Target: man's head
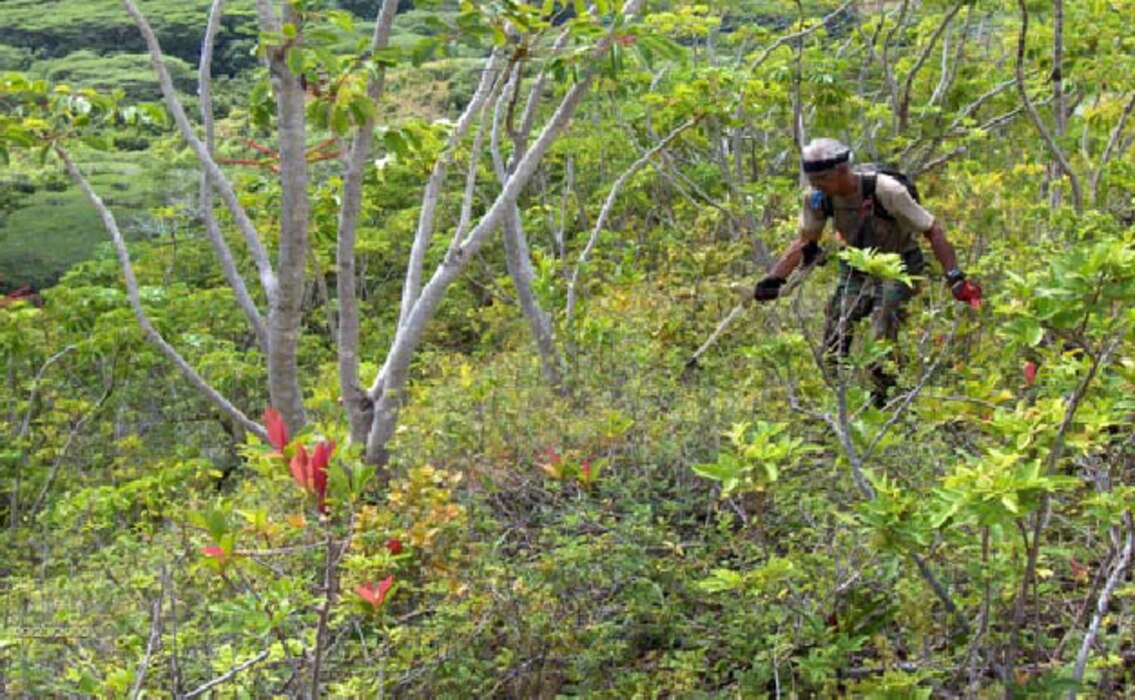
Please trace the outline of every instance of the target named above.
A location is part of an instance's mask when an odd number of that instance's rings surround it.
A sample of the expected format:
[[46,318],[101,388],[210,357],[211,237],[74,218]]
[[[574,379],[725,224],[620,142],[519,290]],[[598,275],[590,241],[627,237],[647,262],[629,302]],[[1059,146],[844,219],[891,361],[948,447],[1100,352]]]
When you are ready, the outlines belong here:
[[828,138],[816,138],[802,148],[802,167],[809,182],[813,187],[828,195],[849,195],[857,191],[857,184],[851,169],[852,153],[850,148],[836,139]]

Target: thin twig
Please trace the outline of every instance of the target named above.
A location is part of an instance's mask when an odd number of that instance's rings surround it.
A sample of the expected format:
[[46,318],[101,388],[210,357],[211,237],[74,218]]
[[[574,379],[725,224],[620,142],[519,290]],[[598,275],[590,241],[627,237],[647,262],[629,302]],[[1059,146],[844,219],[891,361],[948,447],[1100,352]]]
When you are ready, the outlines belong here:
[[1077,213],[1082,211],[1082,196],[1079,179],[1061,148],[1040,116],[1028,95],[1025,87],[1023,69],[1028,23],[1028,10],[1024,0],[1017,0],[1021,13],[1021,26],[1018,36],[1017,56],[1015,76],[1018,93],[1028,115],[1069,179],[1073,192],[1074,206]]
[[215,687],[228,681],[242,671],[265,659],[269,654],[269,649],[265,649],[254,657],[239,665],[231,669],[224,674],[212,680],[185,694],[185,698],[191,698],[201,695]]
[[1126,104],[1116,125],[1111,134],[1108,142],[1098,164],[1090,180],[1090,195],[1093,202],[1097,199],[1099,181],[1102,175],[1105,166],[1111,157],[1119,140],[1128,118],[1135,107],[1135,90],[1133,90],[1130,98]]
[[150,634],[144,656],[136,673],[136,678],[132,688],[131,697],[136,700],[141,694],[151,657],[160,640],[161,634],[161,610],[165,589],[163,580],[163,587],[158,596],[151,604],[151,625]]

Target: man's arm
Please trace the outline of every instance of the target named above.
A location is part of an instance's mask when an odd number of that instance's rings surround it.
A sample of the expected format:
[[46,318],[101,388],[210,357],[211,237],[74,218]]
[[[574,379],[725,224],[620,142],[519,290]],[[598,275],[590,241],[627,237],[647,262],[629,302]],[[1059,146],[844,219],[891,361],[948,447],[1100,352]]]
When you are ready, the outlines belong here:
[[786,279],[801,263],[810,264],[814,256],[820,254],[818,242],[821,236],[821,231],[809,232],[801,230],[798,238],[791,243],[783,255],[773,266],[769,271],[768,276]]
[[754,290],[754,298],[758,301],[768,301],[778,298],[781,288],[786,282],[788,277],[802,262],[806,265],[812,264],[815,258],[823,252],[818,244],[822,229],[812,232],[801,229],[799,237],[791,243],[783,255],[762,279],[758,281]]
[[936,219],[931,226],[924,234],[943,269],[948,284],[954,297],[959,301],[966,302],[976,309],[981,305],[982,290],[979,284],[966,280],[965,275],[958,266],[954,249],[947,239],[942,226]]
[[958,268],[956,255],[953,247],[946,237],[944,229],[939,221],[935,219],[930,228],[923,233],[930,245],[936,258],[942,266],[943,272],[948,273]]

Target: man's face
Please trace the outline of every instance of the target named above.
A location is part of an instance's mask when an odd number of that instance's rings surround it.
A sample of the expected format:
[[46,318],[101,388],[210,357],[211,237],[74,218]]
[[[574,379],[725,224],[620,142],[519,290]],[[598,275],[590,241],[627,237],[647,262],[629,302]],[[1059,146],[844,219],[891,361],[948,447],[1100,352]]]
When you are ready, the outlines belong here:
[[827,195],[833,195],[839,193],[836,191],[839,180],[838,170],[833,168],[822,172],[807,174],[807,178],[811,186]]
[[807,174],[807,178],[811,186],[829,196],[835,195],[846,196],[855,191],[856,183],[845,163],[825,171]]

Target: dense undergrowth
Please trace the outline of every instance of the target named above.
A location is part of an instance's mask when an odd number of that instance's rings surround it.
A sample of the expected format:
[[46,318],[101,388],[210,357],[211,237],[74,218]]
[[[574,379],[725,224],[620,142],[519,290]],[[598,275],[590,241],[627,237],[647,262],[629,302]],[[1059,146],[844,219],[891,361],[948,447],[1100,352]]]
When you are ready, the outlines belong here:
[[[170,694],[181,698],[210,690],[246,697],[301,695],[310,689],[312,650],[322,648],[321,693],[341,697],[901,697],[1121,695],[1135,682],[1135,589],[1130,580],[1135,374],[1135,231],[1131,226],[1132,152],[1111,163],[1095,201],[1078,213],[1066,199],[1054,207],[1044,173],[1051,156],[1024,119],[950,137],[966,149],[919,175],[919,188],[988,298],[977,310],[956,304],[934,274],[924,279],[900,339],[900,388],[884,410],[871,405],[865,367],[892,349],[861,339],[847,368],[826,370],[816,351],[836,256],[786,300],[749,308],[693,369],[686,361],[738,301],[730,285],[751,279],[796,233],[798,178],[791,135],[794,54],[787,51],[757,76],[715,65],[705,56],[710,11],[669,9],[652,20],[700,52],[668,83],[640,66],[600,85],[521,201],[541,305],[552,313],[566,364],[563,388],[548,387],[496,241],[449,292],[416,359],[389,465],[368,480],[360,445],[349,444],[336,380],[334,320],[318,284],[307,284],[301,361],[311,425],[275,446],[247,435],[197,394],[146,341],[129,310],[112,251],[100,248],[32,302],[0,306],[4,415],[0,687],[10,696]],[[148,213],[153,238],[132,246],[143,301],[155,324],[218,389],[258,414],[266,406],[265,365],[202,236],[191,196]],[[475,72],[467,58],[408,70],[388,101],[417,150],[377,153],[358,246],[365,345],[380,348],[391,338],[424,177],[440,140],[432,120],[461,103]],[[851,134],[867,153],[889,155],[929,139],[908,132],[888,137],[891,114],[845,81],[817,77],[856,74],[859,63],[808,45],[812,129]],[[568,323],[567,281],[614,181],[661,132],[707,104],[726,103],[743,90],[761,95],[751,123],[712,113],[661,161],[631,177],[581,277],[579,306]],[[335,174],[327,164],[314,166],[311,274],[334,286]],[[991,88],[968,62],[950,99],[915,116],[928,133]],[[253,214],[271,224],[279,196],[266,170],[232,165]],[[286,458],[335,440],[327,503]],[[1099,153],[1123,101],[1102,91],[1076,137]],[[986,57],[1000,52],[1011,16],[1002,7],[973,30]],[[240,139],[259,134],[239,107],[222,122],[229,156],[248,155]],[[188,158],[151,124],[150,147],[175,172]],[[990,97],[983,119],[1017,109],[1013,95]],[[83,152],[83,167],[115,169],[110,155]],[[1080,645],[1096,627],[1081,681],[1075,679]],[[880,119],[873,145],[858,141],[867,118]],[[167,193],[164,171],[135,177]],[[456,226],[458,195],[440,204]],[[858,261],[892,275],[885,258]]]

